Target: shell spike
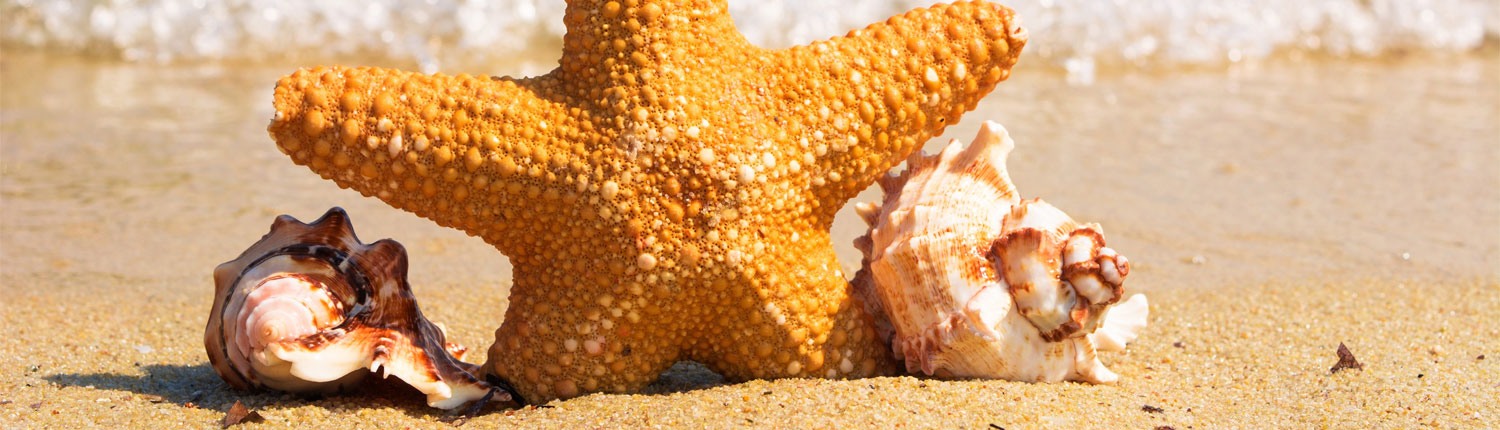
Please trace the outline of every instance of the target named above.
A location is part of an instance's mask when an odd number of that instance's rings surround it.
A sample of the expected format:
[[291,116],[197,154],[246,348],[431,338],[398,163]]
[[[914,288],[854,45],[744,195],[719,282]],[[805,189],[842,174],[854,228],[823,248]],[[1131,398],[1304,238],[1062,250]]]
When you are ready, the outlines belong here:
[[1108,311],[1102,318],[1099,329],[1088,336],[1100,351],[1123,351],[1128,343],[1136,339],[1147,324],[1149,313],[1149,306],[1145,294],[1135,294]]
[[873,202],[855,202],[855,208],[856,214],[865,222],[867,226],[873,225],[877,222],[880,209],[880,206]]
[[1096,384],[1113,384],[1118,381],[1119,376],[1110,370],[1099,360],[1097,352],[1091,343],[1084,339],[1071,339],[1070,341],[1074,349],[1075,373],[1075,379]]
[[885,194],[889,195],[902,187],[906,180],[906,175],[897,175],[888,173],[877,179],[877,183]]
[[407,255],[403,245],[393,240],[383,239],[371,244],[368,250],[360,255],[359,263],[371,272],[371,276],[384,279],[399,280],[404,287],[408,269]]

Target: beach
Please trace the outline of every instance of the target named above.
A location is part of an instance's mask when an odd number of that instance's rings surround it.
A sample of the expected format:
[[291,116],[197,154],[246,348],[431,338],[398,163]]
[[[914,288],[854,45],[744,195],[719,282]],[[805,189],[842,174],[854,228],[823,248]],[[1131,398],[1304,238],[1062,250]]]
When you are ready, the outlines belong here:
[[[844,380],[787,379],[729,384],[700,365],[681,363],[640,395],[597,394],[518,409],[496,407],[463,423],[463,427],[1084,428],[1500,428],[1500,322],[1500,55],[1491,44],[1471,53],[1410,53],[1369,58],[1286,55],[1226,66],[1101,69],[1082,85],[1055,67],[1026,64],[926,149],[931,153],[952,138],[968,141],[985,119],[1004,123],[1016,142],[1009,170],[1024,198],[1041,197],[1078,219],[1103,224],[1110,245],[1133,262],[1126,290],[1148,294],[1151,324],[1127,351],[1102,355],[1121,380],[1113,386],[897,377]],[[0,428],[210,428],[238,400],[264,418],[240,428],[447,428],[453,413],[426,407],[420,396],[395,384],[373,384],[369,392],[316,398],[232,390],[209,367],[201,337],[212,297],[211,270],[260,238],[278,213],[311,220],[332,205],[347,209],[362,240],[392,238],[404,243],[411,257],[410,279],[423,311],[480,360],[505,312],[511,271],[505,258],[485,243],[327,182],[281,155],[266,134],[272,84],[299,64],[215,62],[160,63],[121,61],[7,47],[0,62],[0,328]],[[845,274],[860,267],[852,242],[866,228],[847,205],[832,230]],[[1364,367],[1331,372],[1342,342]],[[876,186],[855,201],[877,200]]]

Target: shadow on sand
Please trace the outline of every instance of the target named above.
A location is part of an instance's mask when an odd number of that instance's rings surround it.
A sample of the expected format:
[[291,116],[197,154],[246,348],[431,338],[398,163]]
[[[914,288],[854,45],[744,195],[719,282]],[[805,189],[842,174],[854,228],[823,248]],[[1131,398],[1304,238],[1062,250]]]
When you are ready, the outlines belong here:
[[239,391],[224,383],[208,363],[193,365],[172,365],[156,364],[141,366],[142,374],[97,373],[85,374],[64,373],[45,376],[44,379],[64,387],[81,387],[132,392],[153,403],[172,403],[185,407],[227,411],[237,400],[253,410],[292,408],[307,406],[318,406],[333,411],[348,411],[369,407],[390,407],[402,410],[410,416],[431,419],[440,419],[457,413],[428,407],[425,402],[425,396],[396,379],[369,378],[366,383],[358,385],[357,391],[325,396],[311,395],[298,395],[266,391]]
[[[98,373],[79,374],[67,373],[48,375],[43,378],[62,387],[76,387],[133,392],[153,403],[172,403],[186,407],[226,411],[238,400],[251,409],[270,409],[293,408],[311,405],[322,407],[331,411],[351,410],[363,407],[391,407],[403,410],[410,416],[431,419],[450,418],[462,411],[446,411],[428,407],[423,395],[396,379],[369,378],[354,391],[326,396],[307,396],[265,391],[238,391],[222,381],[208,363],[193,365],[155,364],[141,366],[142,374]],[[662,374],[658,380],[643,390],[641,394],[668,395],[716,387],[726,384],[724,378],[698,363],[686,361],[678,363]],[[513,403],[490,405],[489,410],[514,408]]]

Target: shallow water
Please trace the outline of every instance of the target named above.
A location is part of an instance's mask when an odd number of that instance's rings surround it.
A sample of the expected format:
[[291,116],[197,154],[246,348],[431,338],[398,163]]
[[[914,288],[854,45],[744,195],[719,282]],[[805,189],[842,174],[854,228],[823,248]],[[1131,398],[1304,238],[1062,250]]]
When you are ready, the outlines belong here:
[[[1500,60],[1489,54],[1356,61],[1282,60],[1215,71],[1135,72],[1102,76],[1094,85],[1072,86],[1063,74],[1024,67],[944,136],[970,139],[983,119],[1005,124],[1018,142],[1010,170],[1024,197],[1040,196],[1082,220],[1102,223],[1112,244],[1135,262],[1135,285],[1212,287],[1224,283],[1323,276],[1493,276],[1500,252],[1500,70]],[[104,61],[10,50],[0,60],[0,242],[0,272],[10,275],[62,270],[195,284],[262,234],[276,213],[312,218],[334,204],[349,209],[363,238],[393,237],[411,248],[416,283],[503,284],[509,275],[503,258],[483,243],[339,188],[285,159],[266,135],[271,84],[291,66],[161,65]],[[849,244],[864,226],[846,212],[835,227],[835,242],[848,274],[857,268],[858,254]],[[928,151],[937,150],[947,139],[929,141]],[[873,188],[859,198],[876,199]]]

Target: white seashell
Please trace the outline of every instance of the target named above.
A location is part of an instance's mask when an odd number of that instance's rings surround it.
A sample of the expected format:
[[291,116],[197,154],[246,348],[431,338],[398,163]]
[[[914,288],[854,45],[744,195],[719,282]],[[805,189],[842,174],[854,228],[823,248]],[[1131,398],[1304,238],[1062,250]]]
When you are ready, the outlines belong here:
[[1053,206],[1039,200],[1021,201],[1008,176],[1004,163],[1014,144],[1002,126],[987,121],[972,144],[964,148],[956,139],[937,155],[914,154],[902,175],[888,175],[879,181],[886,195],[883,204],[861,203],[855,209],[870,226],[869,234],[856,240],[856,247],[865,253],[865,268],[852,283],[872,315],[883,315],[894,353],[907,364],[908,371],[944,376],[997,378],[1032,381],[1074,380],[1108,384],[1119,378],[1099,362],[1095,349],[1120,350],[1145,326],[1148,309],[1144,295],[1137,295],[1115,307],[1123,293],[1122,283],[1129,272],[1128,260],[1106,246],[1098,224],[1079,224]]
[[[404,247],[390,239],[364,244],[356,238],[346,212],[335,207],[309,225],[285,215],[276,218],[269,233],[235,259],[215,268],[216,298],[205,331],[205,348],[216,371],[228,384],[239,389],[266,388],[291,392],[329,393],[353,386],[372,373],[380,372],[383,377],[393,375],[427,395],[428,405],[448,409],[495,394],[490,385],[474,377],[479,366],[459,361],[466,348],[446,342],[443,328],[424,319],[406,281],[407,262]],[[510,400],[501,391],[498,400]]]

